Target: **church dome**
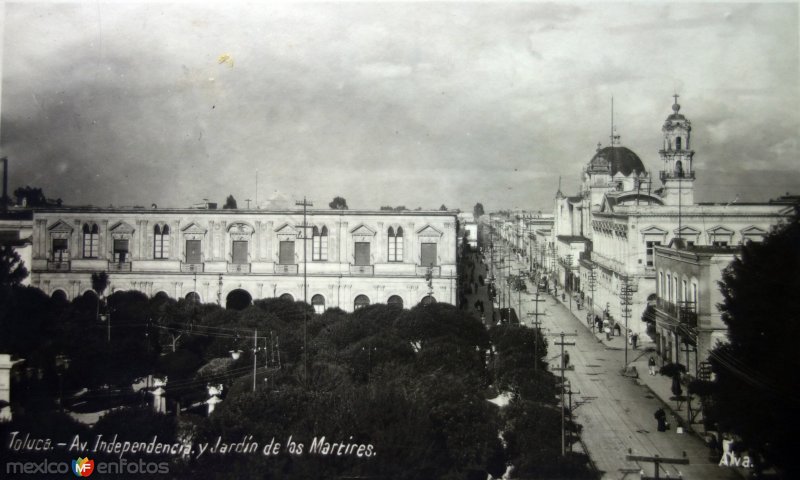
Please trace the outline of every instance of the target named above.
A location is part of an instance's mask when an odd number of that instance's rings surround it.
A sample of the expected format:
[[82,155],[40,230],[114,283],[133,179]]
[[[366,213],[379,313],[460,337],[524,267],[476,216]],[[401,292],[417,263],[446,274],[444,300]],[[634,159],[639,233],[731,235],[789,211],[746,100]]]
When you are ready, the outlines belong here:
[[610,163],[610,175],[614,176],[617,172],[621,172],[624,176],[628,176],[634,171],[640,173],[646,170],[640,158],[632,151],[626,147],[618,146],[609,146],[599,150],[589,163],[593,166],[604,163]]

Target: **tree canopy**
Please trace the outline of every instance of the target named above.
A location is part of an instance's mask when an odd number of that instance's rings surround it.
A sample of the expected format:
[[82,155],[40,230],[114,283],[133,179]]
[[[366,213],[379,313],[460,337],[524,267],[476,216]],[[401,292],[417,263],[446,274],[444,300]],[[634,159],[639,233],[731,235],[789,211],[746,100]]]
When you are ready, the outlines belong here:
[[348,210],[348,206],[346,201],[343,197],[337,196],[329,203],[329,207],[332,209],[339,210]]
[[223,204],[223,209],[237,209],[237,203],[233,195],[229,195],[226,199],[224,206]]
[[719,424],[721,431],[736,434],[740,447],[748,450],[758,466],[773,465],[783,472],[786,478],[800,478],[800,467],[797,463],[795,450],[797,433],[800,427],[797,410],[800,405],[800,377],[796,374],[800,368],[800,357],[792,354],[800,337],[800,274],[800,216],[797,211],[792,219],[766,236],[762,243],[746,243],[741,252],[723,273],[720,287],[724,301],[719,307],[728,329],[729,343],[718,346],[712,353],[710,359],[715,376],[712,416]]
[[476,221],[478,220],[480,216],[484,215],[484,209],[483,205],[479,201],[474,207],[473,211],[474,217]]
[[28,276],[28,271],[20,257],[12,245],[0,245],[0,287],[6,287],[18,285]]

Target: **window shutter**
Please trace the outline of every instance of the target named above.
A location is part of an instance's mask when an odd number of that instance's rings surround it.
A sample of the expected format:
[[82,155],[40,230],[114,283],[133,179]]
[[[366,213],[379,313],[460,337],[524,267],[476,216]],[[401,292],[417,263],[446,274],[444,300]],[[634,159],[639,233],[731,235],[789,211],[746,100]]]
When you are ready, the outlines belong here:
[[289,265],[294,264],[295,260],[294,255],[294,241],[281,241],[279,248],[279,264],[285,265]]
[[355,242],[355,265],[363,266],[370,265],[370,246],[369,242]]
[[192,264],[197,264],[202,263],[201,240],[186,240],[186,262]]

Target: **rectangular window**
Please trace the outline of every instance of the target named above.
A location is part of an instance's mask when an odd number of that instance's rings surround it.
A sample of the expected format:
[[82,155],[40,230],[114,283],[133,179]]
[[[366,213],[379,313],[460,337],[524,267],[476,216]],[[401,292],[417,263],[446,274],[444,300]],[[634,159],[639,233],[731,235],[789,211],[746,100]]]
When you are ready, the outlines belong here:
[[115,262],[123,263],[129,260],[128,256],[129,248],[129,239],[113,239],[113,257]]
[[193,264],[198,264],[202,263],[201,240],[186,240],[186,263]]
[[718,241],[716,240],[712,242],[713,247],[714,246],[720,247],[724,247],[728,246],[729,243],[726,241]]
[[68,239],[53,239],[53,259],[56,261],[62,261],[68,259]]
[[155,234],[154,239],[154,258],[159,259],[165,259],[169,257],[169,234]]
[[322,236],[318,235],[313,236],[312,251],[312,261],[327,261],[328,239],[327,235]]
[[421,266],[435,266],[437,263],[437,243],[421,243]]
[[99,246],[99,234],[95,233],[84,233],[84,241],[83,256],[86,258],[97,258],[98,254]]
[[673,302],[673,293],[672,286],[671,277],[668,273],[666,279],[668,291],[668,295],[667,297],[669,302]]
[[295,263],[295,255],[294,251],[295,243],[294,241],[281,241],[279,245],[279,264],[284,265],[291,265]]
[[232,248],[232,264],[244,264],[248,263],[248,241],[233,241]]
[[654,246],[661,245],[661,241],[646,241],[646,266],[650,267],[654,266]]
[[370,265],[370,242],[355,242],[354,253],[355,261],[355,265],[363,266]]
[[390,236],[388,239],[388,262],[394,262],[398,261],[397,256],[397,238],[394,236]]

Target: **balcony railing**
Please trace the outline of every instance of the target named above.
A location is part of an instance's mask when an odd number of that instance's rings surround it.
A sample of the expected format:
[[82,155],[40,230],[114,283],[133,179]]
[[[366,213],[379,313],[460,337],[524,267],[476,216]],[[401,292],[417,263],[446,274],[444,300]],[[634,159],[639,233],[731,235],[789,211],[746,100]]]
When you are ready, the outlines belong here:
[[441,276],[441,266],[435,266],[429,267],[417,265],[416,268],[416,276],[424,276],[427,274],[428,268],[431,268],[431,274],[435,277]]
[[47,271],[70,271],[70,262],[67,260],[62,260],[60,261],[47,261]]
[[666,300],[662,298],[657,298],[657,308],[663,312],[667,314],[676,318],[678,313],[677,306],[673,303]]
[[374,275],[374,267],[371,265],[350,265],[350,275]]
[[248,263],[243,264],[227,264],[227,271],[230,273],[250,273],[251,269],[251,265]]
[[181,272],[185,272],[194,273],[192,272],[202,273],[204,270],[204,263],[181,263]]
[[295,275],[298,273],[298,264],[276,264],[274,267],[274,274]]
[[114,272],[131,272],[131,262],[109,262],[108,270]]

